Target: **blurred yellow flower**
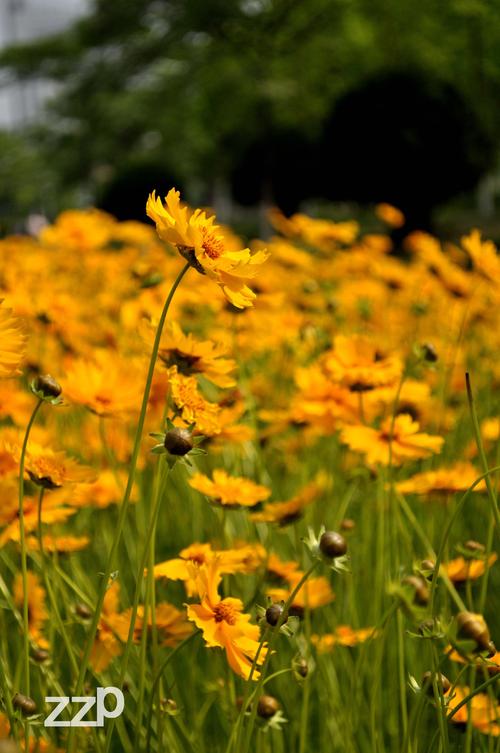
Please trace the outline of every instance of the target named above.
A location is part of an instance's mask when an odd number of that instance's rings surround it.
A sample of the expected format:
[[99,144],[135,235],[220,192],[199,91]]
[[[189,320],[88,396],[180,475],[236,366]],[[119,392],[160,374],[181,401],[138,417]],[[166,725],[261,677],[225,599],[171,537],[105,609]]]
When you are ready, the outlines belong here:
[[224,469],[215,469],[212,474],[212,479],[200,473],[195,473],[189,481],[189,485],[193,488],[209,497],[219,505],[232,507],[252,507],[268,498],[272,492],[267,487],[255,483],[247,478],[230,476]]

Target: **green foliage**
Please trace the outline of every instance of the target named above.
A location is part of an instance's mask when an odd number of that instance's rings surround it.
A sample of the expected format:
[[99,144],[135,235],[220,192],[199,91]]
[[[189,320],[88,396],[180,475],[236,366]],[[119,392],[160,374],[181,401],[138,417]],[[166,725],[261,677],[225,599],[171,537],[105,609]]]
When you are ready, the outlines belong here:
[[389,67],[418,67],[449,79],[467,96],[491,130],[499,130],[500,104],[496,93],[500,80],[500,30],[494,5],[486,0],[423,0],[417,4],[408,0],[309,0],[299,3],[292,0],[119,0],[94,0],[92,12],[66,31],[41,40],[5,48],[0,54],[0,65],[17,78],[43,77],[60,84],[37,138],[46,160],[57,174],[59,186],[78,186],[88,196],[95,196],[101,184],[132,160],[153,161],[187,180],[196,179],[206,193],[217,179],[226,175],[242,145],[272,127],[289,127],[314,136],[338,95],[370,73]]

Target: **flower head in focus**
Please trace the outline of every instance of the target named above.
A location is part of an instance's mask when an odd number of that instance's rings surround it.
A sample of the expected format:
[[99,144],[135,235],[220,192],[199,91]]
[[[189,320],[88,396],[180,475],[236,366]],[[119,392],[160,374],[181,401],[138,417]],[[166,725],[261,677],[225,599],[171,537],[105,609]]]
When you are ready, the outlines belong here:
[[[216,559],[208,564],[198,566],[191,564],[192,574],[201,603],[189,605],[187,609],[188,618],[201,629],[208,648],[219,647],[225,649],[228,662],[233,671],[245,679],[249,678],[252,665],[259,649],[260,630],[258,625],[250,625],[250,615],[243,613],[243,604],[240,599],[228,597],[221,600],[218,589],[221,578],[217,560]],[[264,644],[255,663],[260,666],[265,660],[267,648]],[[257,680],[260,674],[257,669],[253,672],[252,679]]]
[[153,193],[149,196],[146,208],[147,214],[156,224],[158,234],[166,242],[176,246],[182,256],[199,272],[208,276],[218,284],[231,304],[240,309],[253,305],[255,294],[246,283],[256,276],[262,263],[269,257],[264,249],[253,253],[247,248],[236,250],[228,248],[221,228],[215,224],[215,216],[208,217],[205,212],[199,209],[192,211],[189,207],[181,205],[179,192],[172,188],[165,199],[165,204]]

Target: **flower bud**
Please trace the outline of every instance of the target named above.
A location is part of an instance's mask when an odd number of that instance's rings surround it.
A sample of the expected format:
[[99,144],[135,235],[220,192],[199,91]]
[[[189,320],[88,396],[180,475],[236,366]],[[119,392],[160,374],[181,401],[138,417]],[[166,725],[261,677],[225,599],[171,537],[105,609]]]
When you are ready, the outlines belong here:
[[442,693],[445,694],[451,688],[451,684],[447,677],[444,674],[440,673],[437,674],[430,671],[426,671],[423,675],[421,684],[424,689],[425,686],[429,695],[433,695],[433,680],[436,676],[438,687],[440,686]]
[[340,524],[340,526],[341,530],[346,531],[353,531],[356,526],[356,522],[351,519],[347,518],[343,520],[342,520]]
[[37,648],[32,651],[31,655],[34,661],[39,663],[43,663],[49,659],[50,655],[48,651],[41,648]]
[[469,540],[464,543],[464,547],[472,552],[479,552],[481,553],[485,551],[485,549],[484,545],[474,540]]
[[92,616],[92,612],[90,608],[85,604],[80,602],[75,605],[75,612],[80,618],[85,619],[90,619]]
[[283,608],[279,603],[274,603],[266,609],[265,616],[266,620],[269,625],[273,627],[277,625],[280,619],[283,612]]
[[424,359],[430,363],[434,363],[438,361],[438,355],[436,349],[432,343],[425,343],[421,345],[422,349],[422,354]]
[[188,429],[176,427],[166,432],[164,442],[165,449],[172,455],[177,456],[183,456],[190,452],[193,449],[194,445],[191,432]]
[[35,376],[33,383],[33,387],[36,392],[41,392],[45,398],[57,398],[62,393],[62,389],[58,382],[49,374]]
[[421,562],[420,569],[425,572],[426,577],[428,580],[432,579],[436,563],[430,559],[425,559]]
[[294,666],[295,672],[302,678],[306,678],[309,672],[309,668],[307,660],[302,656],[295,661]]
[[328,531],[323,533],[320,539],[319,546],[322,553],[327,557],[331,559],[345,555],[347,551],[347,543],[344,537],[336,532]]
[[24,716],[31,716],[36,712],[37,708],[35,701],[31,698],[25,695],[20,693],[16,693],[12,701],[13,707],[20,710]]
[[479,651],[488,651],[488,655],[492,656],[496,651],[495,646],[491,639],[488,627],[482,615],[466,611],[462,611],[457,616],[458,636],[464,639],[474,640]]
[[429,590],[426,581],[422,577],[414,575],[404,577],[401,583],[411,586],[414,590],[414,602],[421,605],[426,605],[429,600]]
[[257,709],[257,713],[261,718],[268,719],[274,716],[280,708],[280,704],[275,697],[268,695],[264,695],[259,698]]

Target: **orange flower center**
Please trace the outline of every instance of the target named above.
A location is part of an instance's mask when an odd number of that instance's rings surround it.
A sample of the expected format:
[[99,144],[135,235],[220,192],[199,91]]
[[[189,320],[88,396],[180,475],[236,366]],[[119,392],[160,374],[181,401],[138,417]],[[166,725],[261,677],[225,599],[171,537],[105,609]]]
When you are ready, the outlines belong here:
[[213,609],[215,616],[215,621],[220,622],[224,621],[230,625],[235,625],[237,617],[237,612],[233,606],[223,602],[219,602]]
[[204,228],[202,229],[203,239],[202,247],[206,255],[212,259],[217,259],[223,254],[224,250],[222,239],[210,233]]

